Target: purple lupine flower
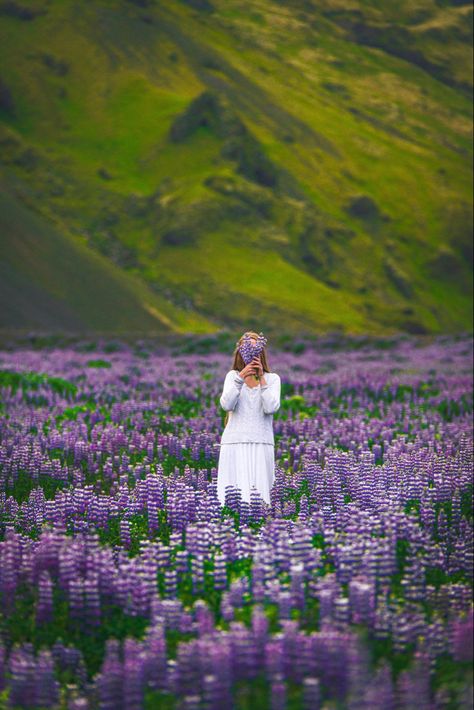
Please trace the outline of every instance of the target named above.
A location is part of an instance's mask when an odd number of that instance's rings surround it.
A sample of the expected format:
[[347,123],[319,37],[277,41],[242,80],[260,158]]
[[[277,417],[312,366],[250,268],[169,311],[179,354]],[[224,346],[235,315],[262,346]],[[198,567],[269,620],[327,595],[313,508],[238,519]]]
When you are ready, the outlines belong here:
[[99,706],[101,710],[125,710],[123,703],[123,672],[122,663],[119,657],[119,642],[115,639],[109,639],[106,643],[106,653],[103,665],[101,671],[96,680],[99,702]]
[[286,708],[287,692],[286,686],[282,674],[278,674],[272,677],[271,684],[270,706],[271,710],[283,710]]
[[39,624],[44,624],[50,622],[53,616],[53,585],[50,574],[45,569],[40,575],[38,585],[39,595],[36,616],[36,622]]
[[36,704],[40,707],[51,708],[56,706],[59,700],[59,682],[55,679],[54,668],[54,664],[52,654],[48,649],[42,649],[39,653],[36,664],[35,673],[36,697]]
[[303,679],[303,687],[302,708],[305,710],[320,710],[321,704],[321,695],[320,682],[318,678],[308,676]]
[[453,651],[453,655],[456,661],[465,662],[473,661],[473,609],[471,608],[467,614],[455,620],[453,624],[452,639]]

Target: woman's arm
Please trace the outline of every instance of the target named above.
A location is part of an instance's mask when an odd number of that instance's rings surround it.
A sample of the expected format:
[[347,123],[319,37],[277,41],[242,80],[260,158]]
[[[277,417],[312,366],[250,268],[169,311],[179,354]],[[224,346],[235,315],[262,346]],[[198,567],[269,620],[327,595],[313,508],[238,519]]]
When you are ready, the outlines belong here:
[[260,389],[264,413],[268,414],[276,412],[280,406],[281,380],[279,375],[277,373],[273,373],[272,382],[261,385]]
[[222,394],[220,398],[220,406],[226,411],[230,411],[234,409],[241,391],[244,380],[240,375],[233,370],[232,370],[227,373],[225,379]]

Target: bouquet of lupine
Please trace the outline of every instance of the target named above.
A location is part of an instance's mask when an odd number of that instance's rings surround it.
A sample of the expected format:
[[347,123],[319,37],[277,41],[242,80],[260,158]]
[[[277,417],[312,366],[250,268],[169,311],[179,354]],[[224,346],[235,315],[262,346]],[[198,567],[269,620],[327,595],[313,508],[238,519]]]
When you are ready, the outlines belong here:
[[[249,364],[254,358],[260,355],[267,343],[267,338],[260,332],[257,339],[257,342],[253,346],[251,335],[245,334],[239,348],[239,351],[244,361],[245,365]],[[256,375],[257,380],[260,378]]]

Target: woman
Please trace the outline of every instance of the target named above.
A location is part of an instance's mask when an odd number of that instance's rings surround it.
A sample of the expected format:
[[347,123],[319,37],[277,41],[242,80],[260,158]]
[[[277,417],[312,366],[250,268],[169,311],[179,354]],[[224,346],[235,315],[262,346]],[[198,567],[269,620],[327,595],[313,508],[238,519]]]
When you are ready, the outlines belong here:
[[227,412],[224,431],[221,438],[217,482],[218,494],[221,505],[225,505],[226,487],[230,485],[240,488],[243,500],[250,502],[251,489],[254,486],[266,503],[270,504],[270,493],[275,477],[275,464],[273,422],[273,414],[280,408],[280,397],[281,383],[279,375],[269,371],[265,349],[246,366],[239,350],[244,341],[245,336],[250,336],[252,347],[256,346],[258,335],[253,332],[246,332],[238,341],[234,354],[233,369],[227,372],[220,401],[221,407]]

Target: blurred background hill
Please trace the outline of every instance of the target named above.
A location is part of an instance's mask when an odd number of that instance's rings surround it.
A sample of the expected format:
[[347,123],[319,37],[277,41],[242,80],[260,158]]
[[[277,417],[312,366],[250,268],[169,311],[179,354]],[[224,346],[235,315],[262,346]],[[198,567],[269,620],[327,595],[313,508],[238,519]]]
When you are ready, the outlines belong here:
[[5,329],[25,329],[213,333],[225,328],[255,328],[267,332],[426,333],[472,330],[472,3],[443,0],[294,0],[290,3],[261,0],[101,0],[97,2],[4,0],[0,5],[0,326]]

